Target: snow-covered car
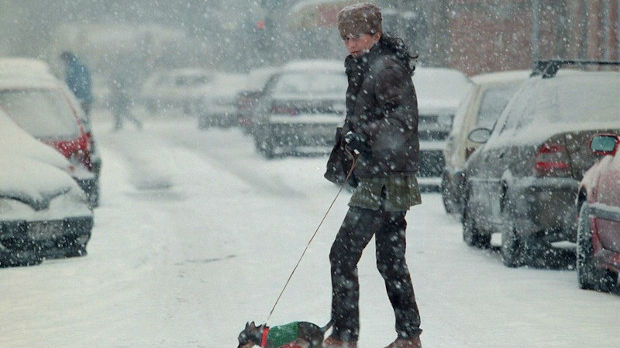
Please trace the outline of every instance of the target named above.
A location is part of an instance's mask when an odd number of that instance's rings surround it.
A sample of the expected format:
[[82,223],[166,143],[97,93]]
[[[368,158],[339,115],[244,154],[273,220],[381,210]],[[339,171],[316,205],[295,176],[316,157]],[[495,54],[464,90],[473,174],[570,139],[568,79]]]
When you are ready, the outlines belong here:
[[43,258],[85,255],[93,224],[93,214],[86,195],[68,173],[71,169],[71,164],[58,152],[36,140],[22,129],[4,112],[0,109],[0,178],[0,267],[34,264],[39,263]]
[[577,257],[576,267],[579,287],[583,289],[593,289],[603,291],[610,291],[617,285],[620,268],[620,157],[617,150],[620,146],[620,137],[615,134],[596,134],[590,142],[589,147],[595,154],[603,157],[585,172],[580,184],[577,206],[579,212],[577,240]]
[[593,135],[600,133],[619,134],[620,86],[620,73],[616,71],[596,71],[558,70],[562,67],[575,62],[552,60],[539,63],[532,76],[524,82],[508,104],[492,130],[487,128],[476,128],[469,134],[469,139],[484,144],[469,157],[465,167],[466,185],[463,218],[463,239],[468,245],[487,246],[493,233],[501,234],[501,254],[505,266],[515,267],[525,263],[545,261],[541,256],[546,255],[551,258],[553,242],[576,242],[577,230],[575,220],[577,213],[575,206],[579,183],[584,172],[594,164],[596,156],[585,146]]
[[254,69],[249,72],[246,81],[245,86],[237,95],[236,104],[237,112],[239,119],[239,126],[247,133],[252,132],[254,120],[255,109],[263,93],[267,81],[278,71],[278,67],[269,66]]
[[205,93],[210,90],[210,84],[215,77],[216,73],[200,68],[180,68],[156,72],[147,78],[141,88],[139,95],[139,100],[146,107],[149,112],[156,113],[173,109],[180,109],[186,114],[196,115],[200,111]]
[[479,144],[474,143],[467,138],[470,131],[475,128],[482,127],[491,128],[520,84],[529,77],[531,71],[527,70],[507,71],[482,74],[471,77],[473,85],[457,109],[450,133],[444,151],[445,165],[441,179],[441,191],[444,207],[447,213],[462,213],[462,194],[464,186],[464,177],[463,168],[468,157],[475,151]]
[[229,127],[238,125],[239,121],[239,116],[237,112],[237,95],[243,88],[247,79],[247,74],[217,73],[209,85],[209,89],[206,90],[202,98],[201,106],[198,111],[198,127],[204,129],[212,126]]
[[2,58],[0,62],[0,108],[13,119],[15,123],[39,140],[55,148],[69,159],[73,167],[72,175],[88,196],[92,206],[97,206],[99,197],[98,171],[101,165],[100,156],[93,156],[92,152],[94,143],[93,135],[87,132],[88,123],[83,123],[87,120],[75,98],[64,82],[53,76],[46,68],[46,63],[36,59],[16,58]]
[[254,134],[256,148],[268,158],[278,154],[325,153],[329,152],[333,145],[336,128],[343,124],[345,115],[345,96],[347,85],[347,80],[343,65],[341,61],[317,59],[294,61],[287,64],[271,77],[259,102],[253,136]]
[[439,190],[441,179],[445,163],[443,152],[446,145],[446,141],[451,130],[454,116],[459,105],[464,98],[471,86],[471,82],[467,76],[458,70],[445,68],[417,67],[413,75],[413,81],[417,96],[419,115],[418,128],[420,144],[418,182],[421,188],[425,190]]

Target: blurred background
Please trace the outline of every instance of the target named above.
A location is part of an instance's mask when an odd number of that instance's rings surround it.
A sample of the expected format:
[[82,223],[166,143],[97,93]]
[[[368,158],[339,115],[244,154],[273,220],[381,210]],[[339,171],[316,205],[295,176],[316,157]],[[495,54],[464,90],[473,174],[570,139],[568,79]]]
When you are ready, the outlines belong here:
[[[343,58],[345,53],[335,27],[336,14],[344,5],[359,1],[341,0],[135,0],[130,2],[118,0],[2,0],[0,4],[0,55],[36,57],[58,65],[58,54],[63,50],[71,50],[90,66],[95,74],[105,73],[123,63],[139,79],[143,79],[153,69],[193,66],[232,72],[245,72],[264,65],[275,65],[298,58]],[[454,68],[471,75],[485,72],[529,68],[535,58],[619,59],[620,40],[617,32],[620,8],[618,0],[489,0],[477,1],[455,0],[378,0],[373,2],[383,7],[384,30],[400,35],[419,56],[422,65]]]

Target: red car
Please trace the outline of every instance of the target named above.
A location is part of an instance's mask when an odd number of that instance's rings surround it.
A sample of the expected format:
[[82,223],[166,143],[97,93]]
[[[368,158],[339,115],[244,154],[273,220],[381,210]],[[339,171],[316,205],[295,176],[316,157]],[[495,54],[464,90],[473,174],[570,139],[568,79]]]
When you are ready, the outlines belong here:
[[594,153],[603,157],[585,173],[580,185],[578,200],[579,209],[577,245],[577,271],[579,286],[583,289],[592,289],[600,291],[611,291],[617,286],[620,269],[620,158],[617,154],[620,141],[620,137],[615,134],[599,134],[592,137],[589,147]]
[[0,59],[0,107],[18,125],[39,140],[55,148],[67,158],[71,164],[71,175],[88,196],[91,206],[96,206],[98,201],[98,177],[91,158],[91,141],[79,116],[77,105],[71,102],[70,92],[64,83],[56,78],[48,72],[45,63],[34,60],[15,58]]

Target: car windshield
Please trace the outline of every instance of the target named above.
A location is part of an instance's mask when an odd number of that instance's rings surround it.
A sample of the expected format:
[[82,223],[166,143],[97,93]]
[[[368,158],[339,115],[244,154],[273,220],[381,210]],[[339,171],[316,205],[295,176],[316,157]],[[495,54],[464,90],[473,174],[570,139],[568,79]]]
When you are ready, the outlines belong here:
[[490,88],[485,91],[482,97],[478,116],[476,124],[476,127],[492,128],[493,125],[515,92],[518,87],[518,83],[507,85],[496,88]]
[[328,97],[344,98],[347,87],[347,80],[345,74],[337,72],[332,73],[326,72],[291,72],[280,75],[272,90],[274,97]]
[[74,113],[64,96],[58,90],[42,89],[18,89],[13,90],[4,90],[0,91],[0,105],[11,117],[18,125],[37,138],[46,139],[56,139],[75,138],[79,133],[79,131]]

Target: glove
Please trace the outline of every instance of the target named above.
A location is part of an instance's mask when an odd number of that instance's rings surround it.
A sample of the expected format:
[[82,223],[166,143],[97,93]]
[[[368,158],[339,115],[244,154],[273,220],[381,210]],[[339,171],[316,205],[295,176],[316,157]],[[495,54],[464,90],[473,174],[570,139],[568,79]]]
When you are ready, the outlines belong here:
[[359,154],[367,155],[370,153],[370,149],[366,143],[366,138],[363,134],[350,131],[345,134],[344,138],[347,148]]

